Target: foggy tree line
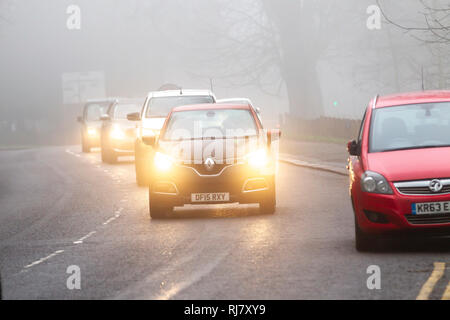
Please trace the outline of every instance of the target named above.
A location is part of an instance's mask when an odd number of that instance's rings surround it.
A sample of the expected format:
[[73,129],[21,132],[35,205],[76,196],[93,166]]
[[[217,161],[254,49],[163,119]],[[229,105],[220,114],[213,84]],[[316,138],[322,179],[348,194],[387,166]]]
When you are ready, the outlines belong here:
[[[213,87],[216,92],[233,92],[241,88],[251,89],[263,98],[270,96],[288,103],[290,115],[301,118],[315,118],[325,115],[333,117],[358,118],[371,95],[422,89],[422,80],[426,89],[448,88],[449,65],[448,44],[448,24],[444,14],[449,10],[445,0],[420,0],[378,1],[382,14],[381,30],[367,30],[367,6],[376,4],[377,0],[318,0],[314,1],[302,0],[178,0],[130,1],[108,0],[50,1],[0,0],[0,42],[4,50],[0,51],[1,77],[0,111],[4,122],[20,121],[25,118],[42,120],[46,129],[54,126],[75,127],[71,119],[74,106],[63,106],[61,88],[61,73],[104,69],[107,95],[142,95],[168,82],[188,87]],[[65,27],[67,6],[76,2],[82,9],[82,29],[70,33]],[[266,110],[276,110],[278,105],[268,105]]]

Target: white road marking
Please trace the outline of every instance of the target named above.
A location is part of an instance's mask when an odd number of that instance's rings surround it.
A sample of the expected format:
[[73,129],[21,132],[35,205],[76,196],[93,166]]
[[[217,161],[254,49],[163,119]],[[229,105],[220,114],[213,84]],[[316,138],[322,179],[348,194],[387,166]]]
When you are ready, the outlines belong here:
[[113,221],[117,219],[120,215],[115,215],[115,216],[110,218],[106,221],[102,224],[105,225],[106,225]]
[[191,286],[199,281],[204,277],[212,272],[227,255],[228,254],[228,250],[218,254],[218,255],[214,260],[210,261],[206,264],[199,268],[187,279],[178,283],[174,284],[171,288],[166,290],[162,288],[161,293],[153,299],[156,300],[168,300],[173,298],[182,291]]
[[85,240],[90,237],[98,231],[93,231],[89,233],[83,237],[78,240],[72,243],[77,244],[82,244],[84,240]]
[[27,269],[39,264],[46,261],[59,254],[64,252],[64,250],[58,250],[53,253],[49,255],[48,256],[35,261],[28,265],[23,268],[26,269]]

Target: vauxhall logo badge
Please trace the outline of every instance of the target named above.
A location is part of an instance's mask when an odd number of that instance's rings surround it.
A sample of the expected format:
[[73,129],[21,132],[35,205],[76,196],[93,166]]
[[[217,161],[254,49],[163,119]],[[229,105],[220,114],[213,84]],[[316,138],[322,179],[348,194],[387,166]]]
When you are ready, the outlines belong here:
[[209,157],[204,161],[204,165],[207,171],[211,171],[213,169],[215,165],[215,160],[210,157]]
[[440,192],[443,188],[443,185],[441,181],[436,179],[434,180],[432,180],[429,185],[429,189],[433,192],[436,193]]

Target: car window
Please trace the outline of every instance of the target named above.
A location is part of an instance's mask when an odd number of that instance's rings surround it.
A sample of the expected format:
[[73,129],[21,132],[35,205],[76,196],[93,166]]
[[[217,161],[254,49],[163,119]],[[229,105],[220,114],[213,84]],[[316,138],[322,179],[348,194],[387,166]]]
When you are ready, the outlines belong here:
[[198,139],[214,137],[215,138],[227,138],[251,136],[257,135],[258,131],[254,118],[249,110],[239,109],[216,109],[212,110],[206,110],[184,111],[173,113],[169,120],[163,136],[163,140],[179,140]]
[[102,115],[107,113],[108,106],[109,105],[105,104],[92,103],[92,104],[87,105],[85,111],[85,120],[90,121],[100,121],[100,118]]
[[141,108],[141,105],[132,103],[124,104],[126,103],[119,103],[114,107],[113,118],[114,119],[127,119],[127,115],[131,113],[133,113],[140,112]]
[[374,110],[370,141],[370,152],[392,151],[396,150],[450,146],[450,102],[443,103],[435,103],[400,106],[381,108]]
[[172,108],[185,105],[189,105],[209,103],[214,103],[214,100],[212,96],[175,96],[171,97],[159,97],[151,98],[148,104],[146,115],[147,118],[152,117],[166,117],[172,109]]

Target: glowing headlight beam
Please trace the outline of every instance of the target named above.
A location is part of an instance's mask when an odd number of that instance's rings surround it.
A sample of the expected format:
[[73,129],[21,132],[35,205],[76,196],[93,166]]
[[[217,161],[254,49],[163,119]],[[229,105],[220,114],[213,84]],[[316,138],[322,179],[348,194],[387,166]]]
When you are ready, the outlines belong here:
[[142,131],[142,136],[155,136],[156,134],[155,130],[147,128],[143,128]]
[[110,132],[110,136],[112,139],[121,140],[125,138],[125,133],[120,128],[116,127],[117,128],[112,128],[114,129]]
[[266,166],[269,162],[269,160],[267,152],[265,149],[261,149],[247,155],[246,159],[247,159],[248,164],[256,168],[262,168]]
[[87,130],[87,134],[90,136],[94,136],[97,135],[97,130],[94,128],[88,128]]
[[158,152],[157,152],[154,158],[154,165],[157,170],[162,172],[166,172],[170,170],[172,167],[174,163],[174,159],[171,157],[162,153]]

